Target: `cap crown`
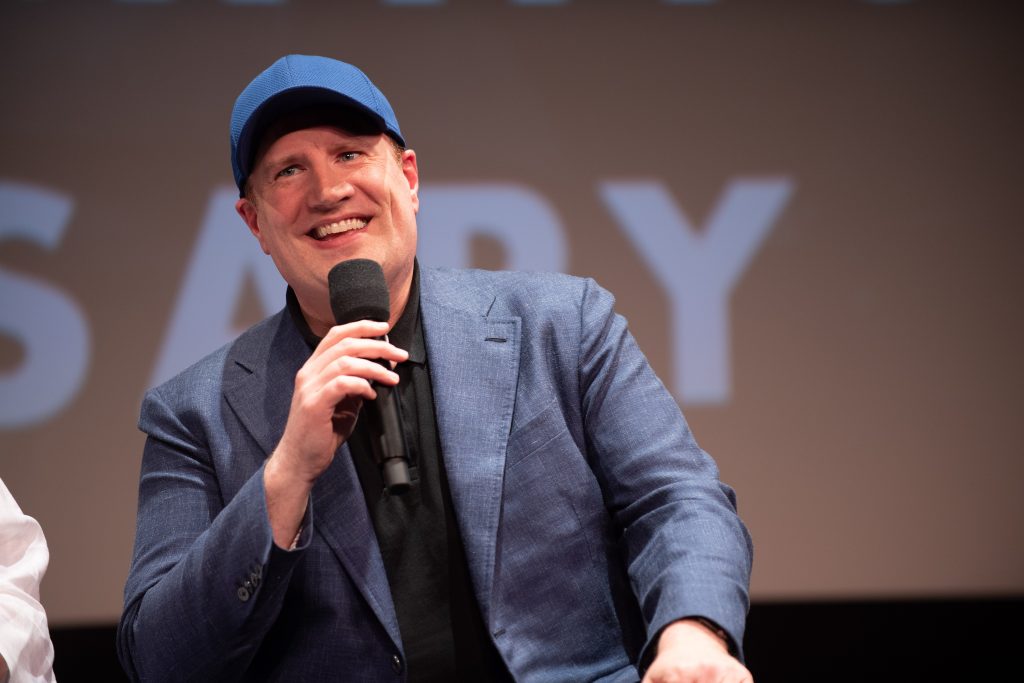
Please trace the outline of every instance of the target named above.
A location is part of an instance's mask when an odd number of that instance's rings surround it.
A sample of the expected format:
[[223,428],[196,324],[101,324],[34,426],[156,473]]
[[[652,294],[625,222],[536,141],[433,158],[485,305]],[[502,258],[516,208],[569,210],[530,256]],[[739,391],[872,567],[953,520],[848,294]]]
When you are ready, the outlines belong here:
[[314,105],[334,105],[354,108],[368,114],[380,123],[382,132],[387,132],[404,146],[405,142],[392,107],[383,94],[360,69],[350,64],[325,57],[301,55],[289,55],[279,59],[254,79],[237,98],[231,115],[231,158],[234,177],[240,193],[244,192],[245,182],[252,170],[249,166],[261,133],[278,118],[288,112]]

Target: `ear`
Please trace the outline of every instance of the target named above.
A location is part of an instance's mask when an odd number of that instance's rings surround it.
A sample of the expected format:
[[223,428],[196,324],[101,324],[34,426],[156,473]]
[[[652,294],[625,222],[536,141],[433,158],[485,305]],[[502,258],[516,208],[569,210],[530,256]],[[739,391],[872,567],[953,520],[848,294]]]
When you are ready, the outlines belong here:
[[419,202],[418,196],[419,182],[418,167],[416,154],[414,150],[408,149],[402,152],[402,171],[410,188],[411,200],[414,212],[418,214]]
[[236,211],[259,242],[262,250],[265,254],[269,255],[270,253],[266,244],[259,226],[257,208],[254,202],[247,198],[243,197],[238,200],[235,205]]

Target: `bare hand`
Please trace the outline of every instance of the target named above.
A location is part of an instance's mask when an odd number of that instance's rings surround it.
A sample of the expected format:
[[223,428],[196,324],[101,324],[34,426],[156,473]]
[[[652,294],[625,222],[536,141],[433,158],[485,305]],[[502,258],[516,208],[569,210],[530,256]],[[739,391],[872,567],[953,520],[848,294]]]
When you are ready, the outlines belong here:
[[407,352],[375,337],[384,336],[389,324],[364,320],[333,327],[296,375],[294,391],[284,434],[266,466],[264,478],[269,514],[275,542],[282,547],[289,547],[304,513],[308,494],[316,480],[331,463],[336,450],[352,433],[363,401],[377,398],[372,382],[395,386],[399,375],[373,360],[380,359],[396,363],[408,359]]
[[753,683],[752,675],[740,662],[729,654],[726,643],[712,631],[695,620],[685,619],[666,626],[659,639],[657,654],[643,679],[643,683]]

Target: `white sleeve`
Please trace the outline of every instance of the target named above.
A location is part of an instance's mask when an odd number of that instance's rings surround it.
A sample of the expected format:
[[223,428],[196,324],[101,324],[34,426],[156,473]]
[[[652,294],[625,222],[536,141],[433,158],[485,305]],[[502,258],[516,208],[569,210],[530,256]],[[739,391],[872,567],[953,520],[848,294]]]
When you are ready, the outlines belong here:
[[39,600],[39,586],[48,565],[49,553],[41,527],[35,519],[24,514],[0,478],[0,653],[10,671],[10,683],[51,683],[55,680],[52,670],[54,653],[49,634],[45,611]]

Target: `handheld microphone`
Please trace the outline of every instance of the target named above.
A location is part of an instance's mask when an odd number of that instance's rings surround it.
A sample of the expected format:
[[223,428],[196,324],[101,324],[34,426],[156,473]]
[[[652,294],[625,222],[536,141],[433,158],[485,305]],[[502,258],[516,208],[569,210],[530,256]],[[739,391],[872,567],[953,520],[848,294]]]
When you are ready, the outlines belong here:
[[[377,398],[371,402],[363,402],[362,413],[369,427],[372,454],[381,471],[382,478],[389,494],[402,494],[411,487],[399,387],[375,384]],[[377,262],[367,259],[353,259],[339,262],[329,271],[328,280],[331,310],[338,325],[360,320],[388,321],[390,317],[390,300],[382,268]],[[390,370],[390,363],[377,358],[378,363]]]

